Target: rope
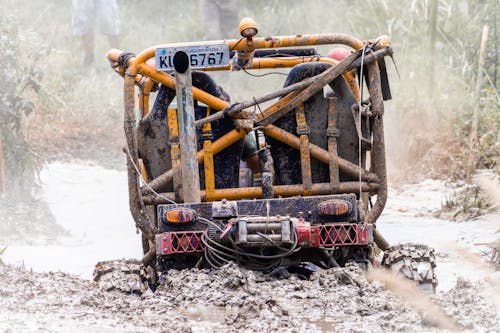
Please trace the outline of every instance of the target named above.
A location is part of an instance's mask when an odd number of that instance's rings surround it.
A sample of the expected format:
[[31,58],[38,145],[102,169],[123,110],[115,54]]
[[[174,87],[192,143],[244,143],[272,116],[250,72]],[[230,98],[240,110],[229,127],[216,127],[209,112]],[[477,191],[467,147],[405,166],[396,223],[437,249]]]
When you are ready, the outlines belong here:
[[362,141],[361,122],[362,106],[364,85],[364,76],[363,72],[364,66],[364,59],[366,47],[364,43],[361,58],[360,77],[361,75],[360,82],[360,98],[358,102],[359,121],[356,123],[358,135],[358,154],[359,176],[358,180],[359,184],[359,200],[363,199],[362,198],[362,168],[361,170],[362,164]]
[[258,107],[259,113],[262,115],[260,116],[264,116],[264,115],[261,108],[259,103],[257,101],[255,97],[253,97],[254,103],[255,103],[253,111],[254,114],[256,110]]
[[[147,182],[143,181],[141,182],[155,195],[171,203],[171,204],[178,205],[178,203],[156,192]],[[140,175],[142,174],[137,166],[134,161],[130,153],[128,148],[125,149],[125,150],[130,161],[138,175]]]

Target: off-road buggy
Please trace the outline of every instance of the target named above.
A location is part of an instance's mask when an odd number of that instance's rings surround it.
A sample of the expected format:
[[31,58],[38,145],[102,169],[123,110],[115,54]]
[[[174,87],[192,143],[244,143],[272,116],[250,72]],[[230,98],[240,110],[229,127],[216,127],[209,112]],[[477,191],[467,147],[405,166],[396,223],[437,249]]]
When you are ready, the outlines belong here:
[[[376,264],[376,247],[385,252],[381,264],[404,274],[429,289],[436,287],[433,250],[421,245],[390,245],[377,230],[375,224],[386,203],[387,191],[384,131],[384,101],[391,98],[384,57],[392,55],[389,37],[383,36],[365,42],[344,34],[302,35],[258,38],[256,22],[247,18],[240,22],[240,39],[162,45],[146,49],[137,55],[112,49],[106,54],[114,70],[124,78],[124,117],[130,208],[134,220],[143,237],[144,265],[150,285],[154,286],[162,272],[172,269],[212,267],[217,268],[231,261],[250,269],[271,272],[285,268],[302,274],[313,265],[326,269],[355,262],[366,268]],[[277,68],[289,70],[281,89],[243,101],[232,101],[224,88],[224,82],[215,82],[210,73],[214,71],[269,71]],[[240,161],[246,135],[253,132],[257,138],[260,174],[243,188]],[[142,269],[133,261],[98,263],[95,273],[96,280],[107,281],[113,286],[112,272],[138,272]],[[353,50],[344,58],[334,59],[321,55],[314,46],[340,45]],[[149,103],[152,92],[156,97],[152,108]],[[136,113],[136,93],[140,111]]]

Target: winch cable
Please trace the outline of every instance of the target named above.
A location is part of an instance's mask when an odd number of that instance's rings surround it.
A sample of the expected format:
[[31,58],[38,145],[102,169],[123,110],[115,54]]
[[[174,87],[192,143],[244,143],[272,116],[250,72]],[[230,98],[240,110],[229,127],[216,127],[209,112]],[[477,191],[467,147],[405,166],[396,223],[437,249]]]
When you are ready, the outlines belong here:
[[207,251],[204,252],[204,257],[207,262],[210,266],[210,267],[215,268],[219,268],[224,265],[223,264],[216,262],[218,263],[214,263],[213,260],[213,254]]
[[[281,264],[281,258],[275,259],[269,264],[250,258],[235,257],[231,256],[227,253],[216,249],[209,244],[208,245],[202,237],[202,240],[206,246],[206,249],[204,255],[208,262],[210,266],[217,269],[221,267],[231,261],[235,262],[239,265],[249,269],[263,271],[267,271],[273,269]],[[227,258],[222,257],[227,255]]]
[[[298,244],[297,233],[294,231],[293,236],[294,234],[294,242],[291,248],[286,250],[282,253],[273,255],[260,255],[242,251],[240,247],[230,248],[211,239],[205,234],[202,240],[205,245],[209,245],[210,248],[214,248],[213,244],[220,248],[235,254],[246,256],[259,259],[275,259],[284,257],[289,255],[293,253]],[[231,239],[230,236],[226,238]],[[208,244],[210,242],[211,244]]]
[[260,232],[256,232],[256,234],[260,236],[266,240],[275,247],[283,251],[287,251],[290,250],[282,247],[268,236],[267,235]]
[[[219,268],[228,262],[233,261],[246,268],[262,271],[270,271],[281,265],[283,258],[297,251],[298,239],[296,232],[294,230],[293,237],[293,245],[289,248],[285,248],[279,245],[274,241],[264,235],[260,235],[265,239],[270,241],[281,252],[273,255],[257,254],[246,251],[237,245],[231,237],[227,235],[224,239],[228,240],[231,244],[233,248],[220,243],[209,237],[208,233],[204,233],[202,237],[202,242],[205,246],[205,251],[204,256],[208,264],[214,268]],[[216,223],[208,219],[201,217],[199,220],[214,227],[220,231],[224,230]]]
[[[238,245],[234,243],[234,240],[230,237],[226,237],[232,244],[234,248],[230,248],[226,246],[215,241],[208,237],[206,239],[222,249],[232,252],[236,254],[247,256],[259,259],[273,259],[286,256],[290,254],[294,251],[298,244],[298,239],[295,229],[292,236],[294,241],[290,249],[285,249],[284,253],[275,255],[260,255],[244,252]],[[199,219],[217,228],[222,232],[222,228],[211,220],[199,216]]]

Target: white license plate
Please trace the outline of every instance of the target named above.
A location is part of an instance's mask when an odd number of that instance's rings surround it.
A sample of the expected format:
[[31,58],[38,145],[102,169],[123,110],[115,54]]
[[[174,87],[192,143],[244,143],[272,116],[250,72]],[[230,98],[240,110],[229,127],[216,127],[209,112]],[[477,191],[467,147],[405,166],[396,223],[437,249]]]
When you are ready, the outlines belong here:
[[180,47],[157,48],[155,52],[156,68],[163,71],[168,70],[173,70],[173,58],[175,53],[179,51],[183,51],[187,53],[189,58],[191,68],[195,69],[224,67],[229,65],[229,46],[226,44],[212,44],[210,45],[204,45]]

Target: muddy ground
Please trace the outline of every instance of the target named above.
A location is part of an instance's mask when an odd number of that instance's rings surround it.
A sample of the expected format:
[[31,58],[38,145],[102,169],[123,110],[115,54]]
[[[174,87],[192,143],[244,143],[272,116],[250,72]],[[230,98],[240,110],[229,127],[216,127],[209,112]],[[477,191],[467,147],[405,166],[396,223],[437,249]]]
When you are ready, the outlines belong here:
[[[116,291],[105,291],[90,279],[93,266],[97,261],[122,257],[138,257],[140,253],[139,237],[135,233],[127,208],[126,178],[123,172],[92,165],[53,163],[41,174],[44,185],[43,197],[48,203],[57,221],[69,234],[59,239],[21,241],[0,239],[0,247],[8,245],[2,259],[9,264],[0,267],[0,332],[308,332],[435,332],[447,330],[473,332],[500,332],[498,308],[499,304],[498,272],[494,273],[486,263],[489,247],[476,245],[480,242],[488,242],[497,237],[499,215],[493,215],[474,221],[455,223],[431,217],[449,191],[443,182],[428,181],[391,191],[387,208],[379,222],[379,229],[392,243],[412,241],[427,243],[437,249],[438,292],[429,302],[429,296],[389,281],[387,291],[380,281],[369,282],[363,273],[355,267],[339,270],[319,271],[309,280],[301,280],[294,276],[279,280],[231,266],[218,271],[172,271],[163,277],[164,283],[155,293],[147,292],[141,296],[124,294]],[[375,280],[388,280],[384,277],[375,276]]]
[[154,293],[147,292],[141,296],[124,294],[117,291],[104,291],[93,282],[64,273],[35,273],[25,269],[8,266],[0,267],[0,329],[4,332],[65,332],[73,330],[80,332],[327,332],[435,332],[442,331],[435,326],[455,328],[460,331],[477,332],[499,332],[497,310],[484,283],[471,283],[461,280],[450,290],[433,296],[434,302],[442,307],[449,316],[437,325],[432,308],[420,312],[409,306],[403,298],[384,290],[378,282],[369,283],[357,266],[314,273],[310,280],[301,280],[294,276],[278,280],[230,265],[219,271],[172,271],[164,277],[164,284]]

